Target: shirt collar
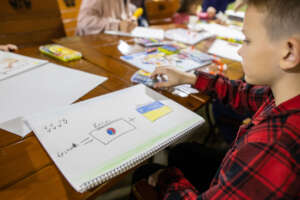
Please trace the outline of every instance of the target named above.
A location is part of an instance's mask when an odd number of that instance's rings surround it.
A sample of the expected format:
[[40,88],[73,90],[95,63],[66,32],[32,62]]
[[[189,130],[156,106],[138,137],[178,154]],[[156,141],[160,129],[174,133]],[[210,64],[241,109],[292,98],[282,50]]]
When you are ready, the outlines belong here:
[[290,99],[282,103],[278,106],[275,105],[275,101],[273,97],[268,99],[259,109],[253,117],[252,123],[256,125],[265,120],[269,118],[273,118],[294,113],[300,112],[300,95],[297,95],[297,96]]

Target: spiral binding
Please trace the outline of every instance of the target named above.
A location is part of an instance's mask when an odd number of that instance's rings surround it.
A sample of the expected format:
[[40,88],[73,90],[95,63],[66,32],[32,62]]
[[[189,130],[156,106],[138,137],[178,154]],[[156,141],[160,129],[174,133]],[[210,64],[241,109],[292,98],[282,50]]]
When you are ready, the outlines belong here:
[[99,185],[126,171],[131,168],[136,166],[151,157],[158,152],[168,146],[176,140],[181,138],[181,136],[190,134],[191,133],[193,129],[197,128],[201,123],[197,123],[191,127],[173,136],[168,140],[164,142],[150,150],[146,152],[142,152],[137,156],[133,159],[128,161],[122,165],[119,166],[109,171],[102,175],[98,176],[95,178],[89,181],[85,182],[79,186],[79,192],[82,193]]

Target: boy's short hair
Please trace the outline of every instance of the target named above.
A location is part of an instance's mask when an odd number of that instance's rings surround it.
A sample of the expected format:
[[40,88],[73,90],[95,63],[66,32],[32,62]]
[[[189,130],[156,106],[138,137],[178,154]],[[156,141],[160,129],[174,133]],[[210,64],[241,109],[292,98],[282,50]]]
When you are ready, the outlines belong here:
[[266,12],[266,16],[265,23],[267,30],[272,39],[278,39],[285,36],[289,36],[300,33],[300,0],[243,0],[249,5],[255,7],[261,11]]

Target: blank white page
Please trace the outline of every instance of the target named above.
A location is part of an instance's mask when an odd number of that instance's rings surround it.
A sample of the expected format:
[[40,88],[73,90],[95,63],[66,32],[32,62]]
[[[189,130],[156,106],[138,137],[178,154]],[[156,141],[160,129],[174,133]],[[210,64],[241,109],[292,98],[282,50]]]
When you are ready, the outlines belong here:
[[0,89],[1,93],[0,104],[0,123],[17,118],[32,114],[37,112],[41,112],[61,106],[64,106],[72,103],[106,80],[107,78],[95,75],[81,71],[68,68],[54,64],[49,63],[42,66],[2,81],[0,81]]

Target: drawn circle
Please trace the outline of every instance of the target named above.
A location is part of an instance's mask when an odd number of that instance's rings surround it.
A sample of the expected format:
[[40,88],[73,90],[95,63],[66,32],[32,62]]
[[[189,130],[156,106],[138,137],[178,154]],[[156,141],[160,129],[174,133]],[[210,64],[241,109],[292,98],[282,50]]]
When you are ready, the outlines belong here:
[[108,127],[107,132],[109,135],[114,135],[116,132],[117,131],[113,128],[109,128]]

